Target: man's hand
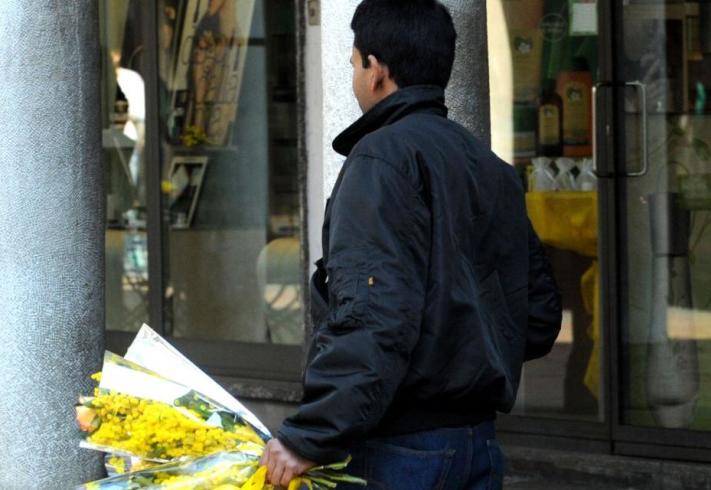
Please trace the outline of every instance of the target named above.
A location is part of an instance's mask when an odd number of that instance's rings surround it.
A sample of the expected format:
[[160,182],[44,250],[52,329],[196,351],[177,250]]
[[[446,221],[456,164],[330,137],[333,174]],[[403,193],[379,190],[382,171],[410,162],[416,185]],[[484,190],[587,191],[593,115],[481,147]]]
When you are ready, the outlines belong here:
[[261,465],[267,466],[267,479],[272,484],[287,487],[292,479],[298,477],[311,468],[315,466],[315,463],[302,458],[283,445],[278,439],[274,438],[269,441],[266,446],[261,461]]

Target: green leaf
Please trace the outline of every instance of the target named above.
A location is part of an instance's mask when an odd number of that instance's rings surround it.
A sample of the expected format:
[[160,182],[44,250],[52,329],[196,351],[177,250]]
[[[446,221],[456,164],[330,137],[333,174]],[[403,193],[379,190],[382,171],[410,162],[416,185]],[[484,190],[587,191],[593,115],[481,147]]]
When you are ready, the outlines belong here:
[[312,467],[312,471],[331,470],[340,471],[344,469],[349,465],[353,458],[349,455],[344,461],[330,464],[328,465],[324,465],[313,468]]
[[354,483],[365,484],[365,481],[360,478],[345,474],[341,473],[337,473],[329,471],[310,471],[306,473],[306,477],[313,477],[336,482],[345,482]]
[[226,431],[231,432],[235,430],[236,425],[234,416],[228,412],[220,411],[218,413],[221,419],[222,426]]
[[214,411],[213,407],[196,392],[192,390],[185,395],[175,400],[174,405],[179,407],[183,407],[193,411],[200,415],[203,419],[207,420],[211,416]]
[[304,477],[316,484],[329,488],[336,488],[337,486],[336,482],[329,481],[325,479],[311,476],[311,475],[306,474]]

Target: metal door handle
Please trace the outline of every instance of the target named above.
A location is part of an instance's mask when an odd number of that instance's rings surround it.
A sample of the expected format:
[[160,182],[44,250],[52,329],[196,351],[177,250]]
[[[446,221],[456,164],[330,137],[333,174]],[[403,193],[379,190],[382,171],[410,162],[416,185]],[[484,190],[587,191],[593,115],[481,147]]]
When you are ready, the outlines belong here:
[[593,137],[593,170],[596,175],[600,176],[597,164],[597,110],[598,93],[600,88],[622,86],[635,88],[639,93],[642,121],[642,140],[641,144],[642,156],[642,167],[639,171],[633,172],[625,172],[623,175],[627,177],[640,177],[646,175],[649,169],[648,158],[648,123],[647,100],[647,93],[645,84],[640,81],[632,81],[621,83],[606,81],[598,82],[593,86],[592,101]]
[[642,120],[642,139],[641,143],[642,147],[642,168],[637,172],[625,172],[625,176],[630,177],[640,177],[645,175],[648,171],[648,123],[647,100],[647,93],[645,84],[640,81],[631,81],[629,82],[625,82],[625,86],[637,88],[640,95],[640,100]]

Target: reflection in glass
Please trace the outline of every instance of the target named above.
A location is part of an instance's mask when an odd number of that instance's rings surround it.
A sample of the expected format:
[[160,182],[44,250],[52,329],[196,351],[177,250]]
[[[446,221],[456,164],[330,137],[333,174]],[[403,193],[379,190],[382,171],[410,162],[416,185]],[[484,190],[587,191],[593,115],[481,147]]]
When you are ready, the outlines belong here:
[[[630,90],[624,97],[626,161],[628,172],[648,167],[643,176],[625,179],[624,225],[627,239],[624,243],[625,296],[623,330],[622,423],[676,429],[711,430],[711,272],[711,106],[705,93],[711,85],[711,48],[702,41],[711,27],[710,7],[704,2],[657,2],[630,2],[624,6],[624,78],[639,82],[645,89],[644,98]],[[648,156],[645,163],[645,144]]]
[[303,343],[303,313],[300,227],[301,211],[298,185],[295,15],[293,3],[270,0],[160,0],[160,100],[164,214],[166,234],[166,268],[168,330],[176,337],[298,344]]
[[208,157],[191,157],[174,157],[170,168],[170,178],[166,183],[165,191],[168,195],[168,210],[170,217],[170,224],[173,229],[185,229],[191,226],[196,208],[207,167]]
[[597,180],[592,171],[592,121],[591,106],[592,86],[597,70],[597,11],[586,2],[563,0],[487,0],[491,98],[492,148],[503,159],[517,168],[528,191],[526,199],[530,220],[545,245],[563,296],[564,315],[561,333],[551,354],[544,358],[525,365],[515,413],[557,417],[570,417],[599,420],[602,412],[600,366],[602,352],[597,231],[598,227]]
[[105,169],[107,226],[106,239],[106,329],[133,331],[138,329],[142,323],[147,321],[148,285],[147,240],[145,226],[145,171],[144,158],[145,136],[145,93],[142,66],[143,40],[140,32],[141,2],[127,0],[102,0],[100,4],[102,53],[105,60],[102,77],[103,158]]

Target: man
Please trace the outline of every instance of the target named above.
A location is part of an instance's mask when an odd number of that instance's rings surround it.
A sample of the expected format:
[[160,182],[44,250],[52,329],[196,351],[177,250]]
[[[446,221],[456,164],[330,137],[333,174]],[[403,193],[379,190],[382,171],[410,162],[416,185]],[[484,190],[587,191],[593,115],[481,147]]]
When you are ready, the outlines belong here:
[[364,115],[334,140],[334,149],[347,157],[327,206],[323,231],[323,258],[312,281],[314,333],[304,378],[304,397],[298,413],[286,420],[263,456],[270,482],[283,485],[315,464],[354,458],[347,472],[368,479],[370,488],[415,490],[501,488],[503,457],[497,446],[493,422],[497,411],[509,412],[514,403],[523,361],[544,355],[551,349],[561,325],[560,296],[540,244],[527,219],[523,188],[517,173],[462,127],[448,119],[443,96],[453,65],[456,35],[449,12],[435,0],[363,0],[354,14],[353,90]]

